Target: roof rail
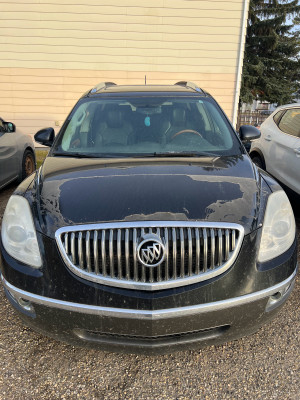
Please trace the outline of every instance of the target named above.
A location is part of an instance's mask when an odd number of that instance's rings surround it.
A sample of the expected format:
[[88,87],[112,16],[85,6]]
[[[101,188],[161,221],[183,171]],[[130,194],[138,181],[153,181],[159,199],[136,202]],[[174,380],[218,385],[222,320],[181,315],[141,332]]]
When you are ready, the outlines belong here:
[[90,93],[95,93],[103,89],[107,89],[105,88],[116,85],[114,82],[102,82],[98,84],[95,87],[90,90]]
[[198,92],[204,92],[203,90],[194,83],[189,81],[180,81],[174,84],[177,85],[182,86],[193,89]]

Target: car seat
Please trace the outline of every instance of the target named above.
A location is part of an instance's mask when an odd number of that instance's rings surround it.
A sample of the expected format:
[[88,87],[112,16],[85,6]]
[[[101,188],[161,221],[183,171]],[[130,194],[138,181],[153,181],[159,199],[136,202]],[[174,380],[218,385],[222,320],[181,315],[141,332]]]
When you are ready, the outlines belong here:
[[104,114],[104,121],[100,124],[99,129],[96,135],[95,140],[95,145],[111,145],[115,144],[122,145],[127,145],[129,136],[132,131],[131,125],[126,121],[124,119],[122,110],[118,106],[114,105],[110,105],[105,107]]

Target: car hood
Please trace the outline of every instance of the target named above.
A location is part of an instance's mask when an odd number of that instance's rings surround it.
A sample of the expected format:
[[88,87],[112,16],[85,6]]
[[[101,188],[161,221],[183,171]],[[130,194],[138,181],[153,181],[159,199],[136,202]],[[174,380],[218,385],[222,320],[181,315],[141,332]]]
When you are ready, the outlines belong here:
[[224,222],[238,223],[244,226],[246,234],[250,232],[256,227],[260,196],[259,184],[253,166],[247,154],[233,157],[195,158],[169,158],[159,159],[155,158],[137,159],[81,159],[62,157],[47,157],[40,171],[37,189],[37,212],[40,225],[38,229],[48,236],[53,237],[57,229],[64,226],[117,221],[166,220]]

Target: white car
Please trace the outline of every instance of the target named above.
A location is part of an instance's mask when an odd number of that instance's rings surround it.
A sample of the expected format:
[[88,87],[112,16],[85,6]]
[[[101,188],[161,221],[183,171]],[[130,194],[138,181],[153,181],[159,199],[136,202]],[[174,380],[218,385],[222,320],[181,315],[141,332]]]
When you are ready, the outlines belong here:
[[262,124],[260,128],[261,132],[261,137],[253,141],[251,146],[250,153],[253,162],[260,167],[264,169],[282,183],[300,195],[300,103],[295,103],[278,107]]
[[36,168],[35,150],[33,141],[31,137],[16,130],[15,125],[11,122],[7,122],[0,118],[0,189],[7,185],[12,181],[17,180],[20,182],[32,173]]

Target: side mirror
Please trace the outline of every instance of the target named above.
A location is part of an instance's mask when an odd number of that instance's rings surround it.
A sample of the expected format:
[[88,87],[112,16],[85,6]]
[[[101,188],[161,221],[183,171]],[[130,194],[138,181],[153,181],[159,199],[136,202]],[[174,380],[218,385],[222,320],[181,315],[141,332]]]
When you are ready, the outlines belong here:
[[16,129],[15,124],[14,124],[11,122],[7,122],[3,120],[0,117],[0,132],[6,133],[15,132]]
[[35,141],[43,145],[51,147],[54,141],[55,135],[54,129],[51,127],[47,128],[45,128],[38,131],[34,136]]
[[6,122],[7,132],[15,132],[16,128],[15,124],[14,124],[11,122]]
[[250,125],[242,125],[239,130],[239,135],[242,142],[248,142],[257,139],[261,136],[261,132],[255,127]]

